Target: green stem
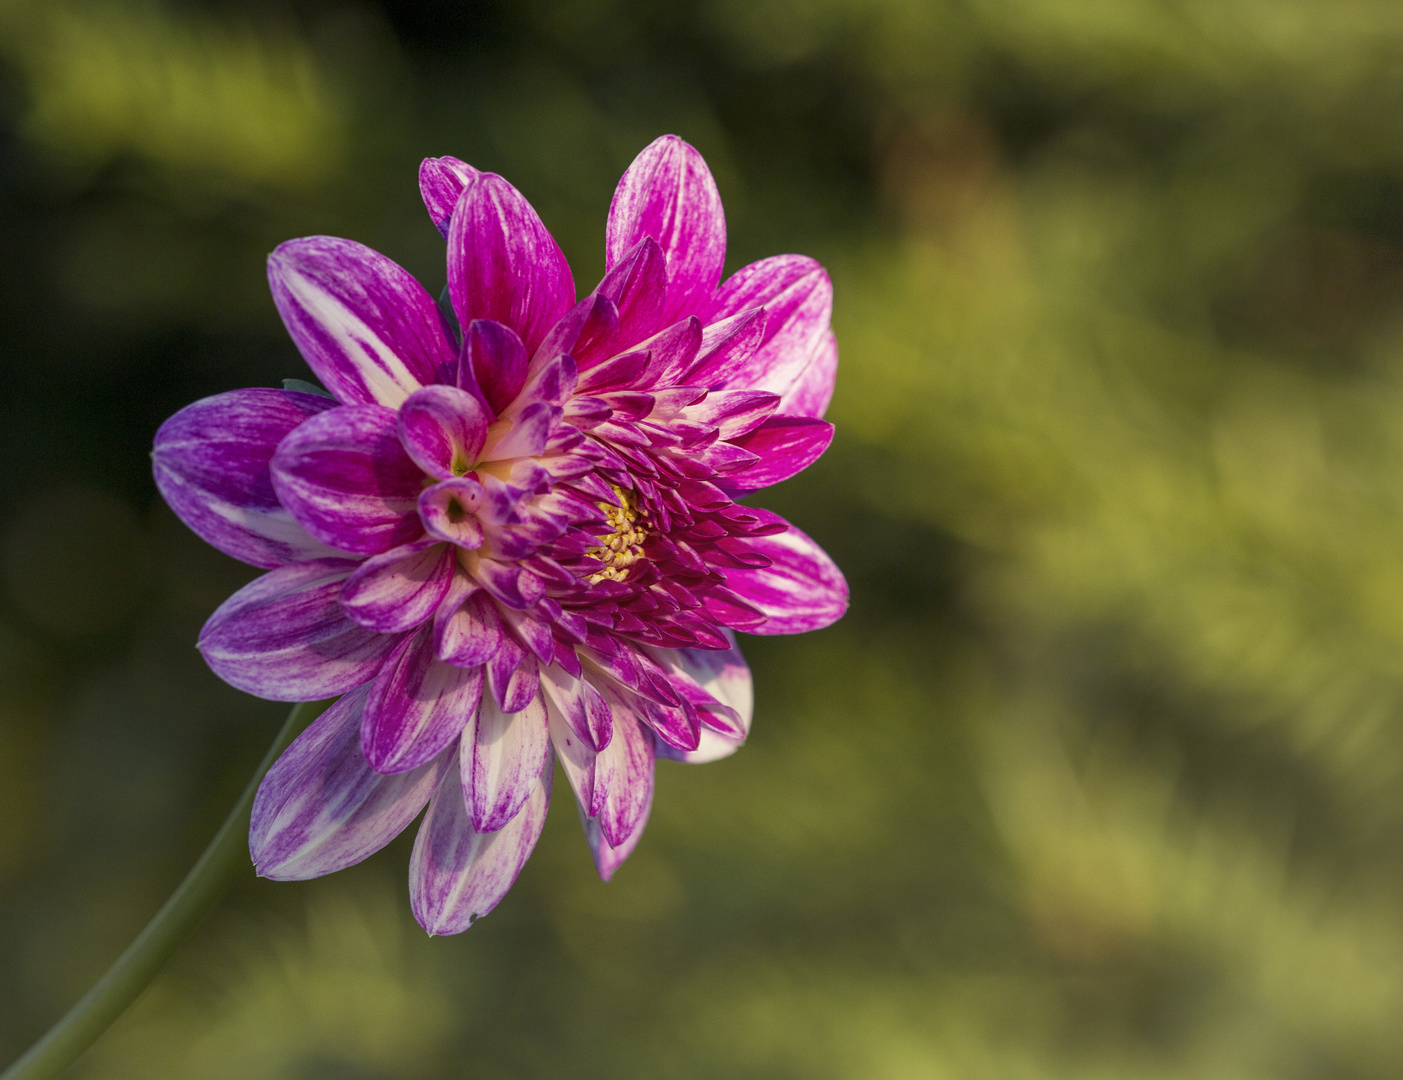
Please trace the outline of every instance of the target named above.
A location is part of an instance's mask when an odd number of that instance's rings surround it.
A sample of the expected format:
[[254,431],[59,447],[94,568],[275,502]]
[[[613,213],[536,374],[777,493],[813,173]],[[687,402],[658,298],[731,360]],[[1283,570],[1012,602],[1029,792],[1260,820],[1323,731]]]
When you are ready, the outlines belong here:
[[259,783],[278,756],[307,725],[331,703],[312,702],[295,705],[235,805],[202,855],[148,925],[94,986],[50,1030],[0,1076],[0,1080],[48,1080],[59,1075],[83,1054],[134,1001],[135,1001],[224,894],[239,868],[248,864],[247,836],[252,804]]

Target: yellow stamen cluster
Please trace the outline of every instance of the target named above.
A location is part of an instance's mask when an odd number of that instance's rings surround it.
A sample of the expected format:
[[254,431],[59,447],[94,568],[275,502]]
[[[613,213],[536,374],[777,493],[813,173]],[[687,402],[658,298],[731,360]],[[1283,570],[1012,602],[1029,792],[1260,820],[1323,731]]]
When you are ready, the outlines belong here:
[[622,505],[598,502],[605,515],[611,530],[608,535],[599,536],[600,546],[589,548],[585,554],[605,564],[603,569],[584,579],[592,585],[604,580],[624,581],[631,565],[644,558],[643,545],[647,541],[648,531],[639,521],[640,513],[635,492],[611,484]]

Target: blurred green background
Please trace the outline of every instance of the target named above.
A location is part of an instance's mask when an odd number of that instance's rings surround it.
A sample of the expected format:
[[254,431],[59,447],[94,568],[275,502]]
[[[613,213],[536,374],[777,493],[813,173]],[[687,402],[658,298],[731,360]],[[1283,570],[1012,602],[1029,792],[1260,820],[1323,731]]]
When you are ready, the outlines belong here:
[[251,571],[202,546],[155,497],[146,454],[159,421],[197,396],[306,374],[267,297],[262,259],[283,238],[328,232],[370,243],[440,289],[444,246],[418,203],[419,159],[449,153],[508,176],[539,207],[587,290],[601,273],[603,220],[615,180],[642,145],[671,130],[702,149],[718,178],[730,223],[729,269],[782,250],[815,254],[833,271],[841,357],[834,449],[811,470],[763,498],[825,544],[850,577],[854,606],[837,627],[805,638],[747,641],[758,685],[755,735],[736,758],[700,769],[664,764],[645,841],[610,886],[596,880],[569,798],[558,798],[540,848],[504,904],[464,936],[429,941],[410,919],[406,894],[407,837],[354,870],[301,886],[245,879],[148,995],[81,1064],[82,1078],[590,1078],[1214,1078],[1383,1078],[1403,1075],[1403,12],[1395,0],[627,0],[175,2],[0,0],[0,1033],[0,1059],[16,1056],[107,967],[198,855],[280,722],[284,707],[241,697],[207,672],[192,645],[201,622]]

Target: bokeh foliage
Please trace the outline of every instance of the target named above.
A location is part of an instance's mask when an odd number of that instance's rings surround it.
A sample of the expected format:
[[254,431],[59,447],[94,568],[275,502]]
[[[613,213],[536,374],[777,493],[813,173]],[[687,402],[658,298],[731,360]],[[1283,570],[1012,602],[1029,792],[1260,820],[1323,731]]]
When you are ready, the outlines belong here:
[[0,1039],[7,1058],[36,1035],[115,957],[195,856],[272,735],[281,710],[222,687],[190,647],[203,617],[250,573],[196,542],[155,498],[144,456],[159,420],[196,396],[304,373],[265,296],[262,256],[281,239],[325,231],[371,243],[440,288],[443,245],[419,208],[413,174],[421,156],[452,153],[508,176],[537,204],[588,289],[602,268],[602,220],[616,176],[652,136],[675,130],[707,154],[728,207],[731,267],[780,250],[814,253],[833,270],[842,357],[831,454],[764,500],[823,541],[851,577],[854,609],[838,627],[807,638],[747,641],[758,683],[756,735],[735,759],[705,768],[664,767],[646,840],[612,885],[595,880],[568,798],[558,801],[537,854],[502,907],[462,937],[428,941],[408,917],[403,840],[357,869],[304,887],[248,880],[80,1071],[97,1078],[625,1077],[1382,1078],[1403,1074],[1403,244],[1403,10],[1387,0],[707,0],[199,4],[0,0],[0,365]]

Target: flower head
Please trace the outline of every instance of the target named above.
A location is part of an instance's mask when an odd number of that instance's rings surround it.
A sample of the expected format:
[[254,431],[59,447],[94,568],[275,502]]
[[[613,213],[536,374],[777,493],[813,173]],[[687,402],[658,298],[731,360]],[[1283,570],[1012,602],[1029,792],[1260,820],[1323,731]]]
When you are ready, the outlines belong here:
[[426,159],[420,171],[422,198],[447,244],[449,317],[413,277],[387,258],[353,241],[317,236],[284,243],[268,259],[272,296],[291,336],[330,395],[252,388],[204,399],[175,414],[156,434],[156,484],[177,515],[217,549],[270,571],[233,595],[207,621],[198,645],[213,670],[232,685],[265,698],[297,702],[343,695],[280,758],[262,783],[254,808],[250,846],[259,873],[279,880],[316,877],[361,861],[400,833],[428,804],[409,870],[414,914],[430,933],[457,933],[500,901],[529,855],[543,826],[556,760],[570,782],[600,874],[607,880],[638,842],[651,805],[655,757],[702,763],[731,753],[748,735],[751,680],[732,633],[791,634],[828,625],[846,610],[843,575],[815,543],[781,518],[735,499],[800,472],[827,448],[833,428],[822,420],[837,371],[829,277],[813,259],[783,255],[748,265],[721,284],[726,230],[718,191],[698,152],[669,135],[646,147],[622,177],[608,215],[604,280],[578,303],[568,262],[528,202],[507,181],[452,158]]

